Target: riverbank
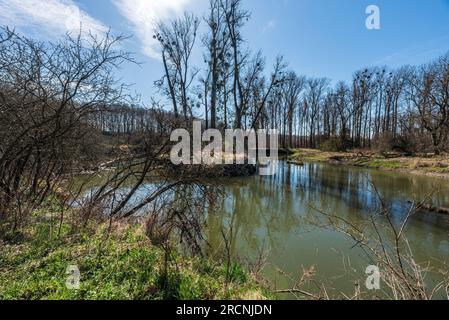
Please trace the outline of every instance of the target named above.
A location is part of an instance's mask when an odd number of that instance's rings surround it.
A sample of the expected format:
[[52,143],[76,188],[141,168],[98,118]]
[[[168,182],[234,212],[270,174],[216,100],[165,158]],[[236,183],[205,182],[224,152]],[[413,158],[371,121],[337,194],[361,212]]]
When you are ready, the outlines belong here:
[[[203,258],[184,256],[177,252],[172,252],[168,272],[164,272],[165,252],[159,247],[153,246],[145,234],[144,229],[140,224],[93,222],[81,231],[75,231],[72,225],[64,223],[58,237],[59,226],[57,217],[46,213],[36,215],[32,224],[8,241],[0,241],[0,300],[20,299],[35,300],[49,299],[54,300],[64,299],[87,300],[107,299],[132,300],[154,300],[165,299],[196,300],[227,299],[265,299],[267,295],[256,283],[252,275],[238,264],[233,264],[229,270],[223,264]],[[80,273],[80,289],[68,289],[66,282],[70,275],[66,273],[69,266],[76,266]]]
[[291,163],[299,164],[304,161],[309,162],[323,162],[335,165],[344,165],[378,169],[382,170],[402,172],[438,177],[449,179],[449,155],[443,155],[413,156],[407,157],[400,155],[391,154],[383,155],[376,153],[336,152],[332,152],[310,149],[292,149],[288,159]]

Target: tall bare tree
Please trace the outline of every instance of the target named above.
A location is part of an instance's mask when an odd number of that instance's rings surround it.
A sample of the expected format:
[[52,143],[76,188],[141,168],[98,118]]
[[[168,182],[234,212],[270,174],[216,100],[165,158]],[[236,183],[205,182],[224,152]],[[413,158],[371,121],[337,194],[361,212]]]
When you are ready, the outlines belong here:
[[175,115],[178,115],[178,105],[181,105],[184,118],[187,122],[188,116],[192,117],[192,106],[189,94],[189,90],[198,72],[197,70],[191,68],[191,57],[196,41],[198,28],[200,23],[198,18],[191,14],[185,13],[183,17],[167,23],[160,23],[157,25],[155,39],[159,41],[161,48],[162,59],[164,64],[165,76],[157,83],[160,88],[165,88],[172,102]]

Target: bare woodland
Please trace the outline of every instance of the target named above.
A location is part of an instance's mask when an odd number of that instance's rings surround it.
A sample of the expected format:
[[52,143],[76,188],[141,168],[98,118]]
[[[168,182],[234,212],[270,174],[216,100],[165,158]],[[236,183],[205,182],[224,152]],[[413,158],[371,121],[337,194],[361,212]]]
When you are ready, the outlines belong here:
[[[165,75],[158,84],[161,90],[171,101],[174,115],[179,115],[178,106],[182,106],[182,116],[186,118],[194,114],[200,114],[205,121],[207,128],[255,128],[278,129],[282,134],[283,147],[303,147],[342,150],[357,148],[396,150],[404,153],[427,152],[441,153],[448,150],[447,140],[449,123],[448,115],[449,61],[448,54],[421,66],[407,66],[394,70],[387,67],[373,67],[360,70],[355,72],[351,83],[340,82],[332,87],[330,79],[305,77],[288,68],[288,64],[282,56],[278,57],[272,71],[268,71],[262,52],[251,53],[241,31],[251,15],[239,0],[217,0],[210,2],[209,12],[204,19],[208,32],[202,38],[197,34],[199,19],[188,14],[170,23],[159,25],[155,38],[160,43],[161,53],[165,68]],[[200,42],[203,50],[204,66],[190,67],[189,60],[195,41]]]

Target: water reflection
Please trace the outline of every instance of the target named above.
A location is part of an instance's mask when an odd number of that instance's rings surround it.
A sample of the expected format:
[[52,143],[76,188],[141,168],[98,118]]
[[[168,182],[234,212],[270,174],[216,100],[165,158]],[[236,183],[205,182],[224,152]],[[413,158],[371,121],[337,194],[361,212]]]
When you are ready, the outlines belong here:
[[[374,186],[390,208],[396,223],[400,223],[407,213],[413,199],[422,201],[435,189],[441,190],[431,199],[436,206],[449,206],[449,185],[447,181],[440,179],[354,168],[332,166],[321,164],[307,164],[302,167],[293,165],[281,164],[277,176],[231,179],[226,187],[226,195],[222,202],[209,207],[207,234],[210,254],[222,254],[223,246],[222,230],[231,230],[232,254],[241,258],[252,258],[263,249],[269,251],[266,275],[275,283],[281,287],[288,284],[286,279],[278,275],[277,269],[295,275],[304,266],[316,265],[317,273],[327,278],[335,278],[335,284],[342,289],[353,290],[352,285],[345,279],[338,280],[343,271],[342,256],[350,261],[352,269],[364,270],[367,265],[366,256],[356,248],[352,248],[353,243],[341,235],[329,230],[318,228],[314,222],[319,214],[313,207],[338,215],[354,223],[365,223],[367,218],[378,208],[379,202]],[[405,232],[418,261],[431,261],[435,263],[449,262],[449,217],[423,212],[412,218]]]
[[[434,206],[449,207],[449,184],[447,180],[413,175],[391,173],[380,171],[309,163],[302,166],[290,165],[280,162],[277,175],[229,179],[225,183],[225,196],[214,203],[205,203],[207,208],[206,216],[207,224],[205,234],[208,244],[205,249],[209,255],[222,257],[225,251],[223,240],[223,232],[230,241],[230,250],[233,256],[242,259],[255,260],[261,252],[269,253],[264,275],[278,288],[287,288],[291,283],[285,273],[297,277],[303,267],[315,266],[317,274],[322,279],[331,280],[334,287],[349,294],[354,290],[353,281],[364,281],[364,270],[370,263],[365,254],[344,236],[334,231],[316,226],[320,215],[314,208],[338,215],[354,224],[362,226],[379,207],[377,192],[384,198],[392,213],[394,222],[400,224],[410,208],[412,200],[422,201],[435,190],[440,191],[431,198]],[[409,222],[406,233],[417,262],[430,262],[437,267],[443,263],[449,263],[449,217],[423,212],[414,216]],[[130,201],[130,205],[135,205],[162,186],[156,182],[152,182],[139,189]],[[183,198],[182,191],[166,194],[166,201],[176,198]],[[152,207],[145,207],[142,213],[154,210],[158,212],[157,203],[152,203]],[[124,187],[117,199],[126,194],[130,187]],[[385,233],[386,239],[392,239],[391,234]],[[348,270],[353,272],[348,278]],[[371,230],[366,229],[367,236]]]

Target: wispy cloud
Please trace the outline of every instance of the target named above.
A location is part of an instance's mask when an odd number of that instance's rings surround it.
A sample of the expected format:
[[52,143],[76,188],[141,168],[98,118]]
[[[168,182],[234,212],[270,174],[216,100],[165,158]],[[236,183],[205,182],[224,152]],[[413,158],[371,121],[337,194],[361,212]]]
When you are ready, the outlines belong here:
[[399,51],[394,52],[372,63],[374,65],[384,65],[388,64],[395,65],[412,64],[423,63],[432,59],[447,52],[448,47],[441,44],[447,44],[449,39],[449,35],[447,35],[433,39],[431,39],[426,42],[403,49]]
[[261,32],[261,34],[265,34],[268,31],[276,27],[276,19],[275,21],[274,19],[269,21],[262,27]]
[[187,5],[195,0],[112,0],[119,10],[119,11],[128,21],[139,39],[141,43],[142,49],[144,54],[152,58],[158,58],[157,44],[153,38],[155,23],[158,21],[164,20],[179,14],[185,9]]
[[68,32],[78,33],[81,28],[85,32],[91,32],[94,34],[100,34],[107,31],[107,27],[102,23],[92,17],[71,0],[0,0],[0,24],[10,26],[26,32],[34,33],[49,36],[59,35]]

